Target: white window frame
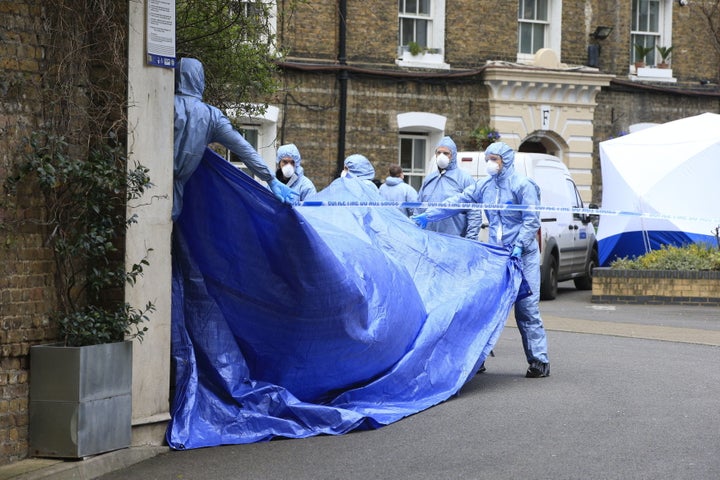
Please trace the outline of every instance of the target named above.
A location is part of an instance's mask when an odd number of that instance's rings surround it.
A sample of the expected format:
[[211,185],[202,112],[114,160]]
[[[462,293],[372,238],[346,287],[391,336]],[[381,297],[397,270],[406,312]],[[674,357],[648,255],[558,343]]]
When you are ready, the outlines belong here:
[[[630,59],[631,71],[635,60],[635,49],[634,45],[638,42],[638,37],[654,37],[654,46],[672,46],[672,16],[673,0],[631,0],[633,1],[658,3],[658,22],[657,31],[651,30],[643,30],[635,29],[636,25],[636,19],[631,17],[631,30]],[[660,58],[655,48],[646,58],[646,64],[649,66],[657,65]],[[647,42],[642,43],[647,45]]]
[[401,143],[402,139],[425,139],[425,151],[418,154],[423,156],[424,162],[422,167],[407,169],[403,168],[404,174],[408,182],[417,190],[419,189],[425,176],[426,176],[431,165],[430,160],[434,152],[435,147],[443,137],[447,118],[441,115],[425,112],[405,112],[397,115],[398,131],[398,164],[402,165],[401,160]]
[[[249,129],[257,131],[257,145],[253,145],[261,156],[264,162],[272,172],[276,172],[276,152],[275,141],[277,137],[277,127],[279,115],[279,108],[274,106],[268,106],[265,112],[262,116],[237,116],[237,110],[231,109],[226,112],[227,116],[235,121],[235,123],[240,125],[239,129]],[[226,150],[225,158],[246,173],[252,176],[252,174],[242,162],[234,161],[230,152]]]
[[517,16],[518,18],[518,45],[517,62],[522,63],[533,63],[537,51],[530,53],[522,53],[519,51],[520,47],[520,29],[521,23],[542,23],[546,25],[544,39],[544,44],[541,48],[549,48],[556,52],[560,60],[561,45],[562,7],[562,0],[547,0],[548,17],[548,21],[531,21],[520,19],[520,3],[525,0],[519,0]]
[[[237,129],[249,143],[258,151],[261,126],[258,124],[243,124]],[[225,157],[230,163],[238,168],[251,177],[254,175],[246,166],[242,161],[238,159],[234,153],[226,149],[225,153]],[[250,131],[255,132],[256,139],[248,138],[246,131]]]
[[[433,68],[449,69],[450,65],[445,62],[444,54],[445,32],[445,16],[446,0],[430,0],[430,12],[429,16],[407,15],[401,15],[398,8],[398,57],[396,60],[396,65],[404,67]],[[429,21],[427,45],[419,55],[411,55],[407,46],[401,44],[400,27],[400,18],[421,18]]]
[[[415,190],[419,190],[426,175],[427,165],[429,156],[428,153],[429,145],[427,133],[422,133],[410,132],[406,133],[400,132],[398,140],[398,164],[402,165],[405,182],[411,185]],[[410,165],[403,161],[403,143],[411,142]]]
[[[432,16],[433,0],[399,0],[399,9],[398,13],[399,25],[399,42],[401,47],[406,45],[403,42],[403,31],[402,26],[405,20],[409,20],[413,22],[415,35],[412,40],[424,47],[430,48],[433,42],[432,33],[432,26],[433,20]],[[427,22],[428,28],[425,33],[426,41],[424,42],[418,41],[417,34],[417,22]],[[419,4],[426,1],[428,8],[428,13],[400,11],[401,8],[407,10],[408,4],[412,3],[419,11]]]
[[[267,20],[269,33],[274,37],[277,31],[277,3],[272,0],[234,0],[233,3],[237,4],[237,7],[243,9],[243,13],[247,18],[248,10],[251,4],[258,3],[265,3],[268,7],[268,16]],[[247,42],[247,38],[242,38],[241,42]],[[270,39],[267,38],[262,39],[266,42]]]

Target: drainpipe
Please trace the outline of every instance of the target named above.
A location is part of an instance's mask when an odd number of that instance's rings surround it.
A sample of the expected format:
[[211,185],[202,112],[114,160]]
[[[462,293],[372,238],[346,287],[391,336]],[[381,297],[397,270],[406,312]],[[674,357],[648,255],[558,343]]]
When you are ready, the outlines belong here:
[[[338,73],[339,101],[338,135],[337,142],[337,176],[344,169],[345,149],[346,120],[347,112],[347,90],[348,74],[347,69],[341,68]],[[346,22],[347,14],[347,0],[339,0],[339,33],[338,56],[338,62],[341,67],[347,65],[346,50],[346,38],[347,26]]]

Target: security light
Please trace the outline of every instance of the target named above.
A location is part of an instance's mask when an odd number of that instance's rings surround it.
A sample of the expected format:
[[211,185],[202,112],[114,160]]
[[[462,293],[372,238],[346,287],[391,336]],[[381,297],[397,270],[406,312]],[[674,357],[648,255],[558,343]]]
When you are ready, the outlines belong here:
[[598,26],[593,33],[590,34],[591,37],[597,40],[603,40],[607,38],[609,36],[613,29],[613,27],[603,26]]

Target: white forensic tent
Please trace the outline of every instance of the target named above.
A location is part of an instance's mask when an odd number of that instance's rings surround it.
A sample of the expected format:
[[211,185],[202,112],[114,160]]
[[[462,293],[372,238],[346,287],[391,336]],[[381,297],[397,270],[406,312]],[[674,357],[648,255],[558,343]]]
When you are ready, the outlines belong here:
[[640,256],[663,245],[679,245],[702,242],[716,245],[715,230],[720,222],[720,124],[720,114],[705,113],[655,126],[600,143],[603,193],[602,198],[602,210],[635,212],[670,218],[646,218],[630,215],[601,215],[598,232],[599,264],[605,266],[617,258]]

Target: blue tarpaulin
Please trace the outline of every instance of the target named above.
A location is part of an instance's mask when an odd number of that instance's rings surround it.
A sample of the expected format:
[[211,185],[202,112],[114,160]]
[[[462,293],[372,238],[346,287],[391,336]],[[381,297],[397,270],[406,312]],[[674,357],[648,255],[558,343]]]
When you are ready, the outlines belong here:
[[[208,149],[204,159],[185,187],[184,208],[173,230],[172,351],[176,386],[167,438],[170,447],[180,449],[262,441],[277,437],[301,438],[321,434],[341,434],[356,429],[378,428],[447,400],[471,379],[496,342],[521,287],[522,276],[517,259],[510,259],[506,250],[472,241],[421,230],[396,208],[346,207],[294,207],[278,202],[269,191]],[[355,201],[381,201],[377,193],[355,178],[340,178],[314,196],[312,200]]]

